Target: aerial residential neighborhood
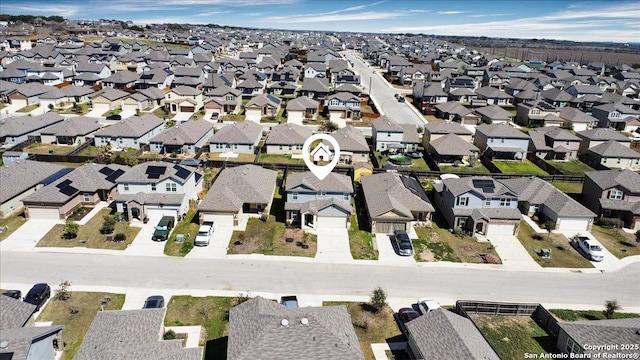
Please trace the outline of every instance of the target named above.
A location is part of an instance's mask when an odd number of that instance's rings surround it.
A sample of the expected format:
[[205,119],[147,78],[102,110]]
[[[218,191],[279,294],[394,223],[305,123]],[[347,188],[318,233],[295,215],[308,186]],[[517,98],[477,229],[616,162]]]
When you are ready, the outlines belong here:
[[[640,54],[637,26],[604,24],[610,18],[637,22],[638,5],[621,1],[550,5],[525,18],[487,4],[392,2],[280,0],[261,2],[202,1],[182,4],[122,3],[127,11],[101,0],[91,7],[26,0],[0,6],[0,359],[340,359],[349,360],[587,358],[638,358],[640,351]],[[591,32],[574,19],[602,19],[600,33]],[[513,9],[523,10],[524,2],[513,2]]]

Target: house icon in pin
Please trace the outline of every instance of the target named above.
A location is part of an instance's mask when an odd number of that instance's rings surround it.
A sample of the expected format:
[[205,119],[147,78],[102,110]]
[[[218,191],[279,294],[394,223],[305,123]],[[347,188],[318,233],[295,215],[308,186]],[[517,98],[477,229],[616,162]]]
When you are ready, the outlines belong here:
[[330,161],[333,155],[331,151],[324,143],[320,143],[311,151],[310,155],[314,158],[313,159],[314,162],[323,161]]

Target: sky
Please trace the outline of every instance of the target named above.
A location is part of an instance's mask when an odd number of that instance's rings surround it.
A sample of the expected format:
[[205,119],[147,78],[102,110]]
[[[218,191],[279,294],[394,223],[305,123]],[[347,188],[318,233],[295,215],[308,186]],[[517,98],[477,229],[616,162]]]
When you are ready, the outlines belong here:
[[88,20],[105,19],[130,20],[137,24],[168,23],[213,24],[258,28],[301,30],[317,30],[392,33],[417,33],[445,35],[551,39],[581,41],[640,42],[640,1],[606,0],[602,1],[528,0],[524,1],[506,0],[437,0],[391,0],[373,1],[351,0],[91,0],[84,1],[69,0],[3,0],[0,4],[0,14],[57,15],[67,18]]

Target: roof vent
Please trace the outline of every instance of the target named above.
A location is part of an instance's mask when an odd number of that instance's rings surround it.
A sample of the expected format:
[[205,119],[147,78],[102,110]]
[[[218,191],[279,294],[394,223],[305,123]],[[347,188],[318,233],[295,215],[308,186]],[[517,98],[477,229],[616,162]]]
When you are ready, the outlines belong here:
[[288,327],[289,325],[289,321],[286,319],[282,319],[280,322],[281,326],[284,327]]
[[307,318],[303,318],[300,320],[300,324],[304,326],[308,325],[309,323],[308,319]]
[[0,342],[0,347],[1,349],[5,349],[9,346],[9,342],[7,341],[4,341]]

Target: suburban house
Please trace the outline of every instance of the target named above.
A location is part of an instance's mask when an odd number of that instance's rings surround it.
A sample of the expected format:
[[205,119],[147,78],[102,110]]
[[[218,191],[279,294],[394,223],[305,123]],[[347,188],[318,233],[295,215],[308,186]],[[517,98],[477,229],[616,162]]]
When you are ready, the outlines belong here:
[[563,90],[556,88],[545,90],[540,93],[541,98],[553,106],[557,108],[562,108],[568,106],[569,102],[573,99],[573,96]]
[[184,348],[184,339],[163,340],[165,328],[163,323],[167,309],[163,308],[153,309],[98,311],[84,337],[73,359],[80,360],[103,360],[121,358],[143,358],[166,359],[199,360],[203,358],[203,347]]
[[590,115],[587,114],[576,108],[570,107],[563,107],[560,111],[558,115],[560,118],[564,120],[563,125],[570,125],[572,130],[577,132],[586,130],[590,130],[598,126],[599,120]]
[[259,123],[263,117],[266,118],[274,118],[278,116],[281,108],[281,100],[275,96],[270,94],[261,94],[250,99],[249,101],[245,106],[246,121],[253,121]]
[[27,116],[11,117],[0,120],[0,144],[6,144],[15,145],[24,142],[31,136],[40,136],[41,132],[50,126],[61,122],[65,119],[63,117],[53,112],[48,112],[44,114],[36,116]]
[[513,105],[513,97],[505,92],[498,89],[492,86],[476,88],[475,91],[479,100],[485,100],[488,105],[511,106]]
[[303,96],[318,100],[323,100],[329,95],[330,91],[328,79],[324,78],[308,77],[304,77],[302,87],[300,91],[300,95]]
[[291,123],[295,123],[302,124],[306,120],[316,120],[318,115],[320,103],[310,97],[302,96],[288,101],[286,107],[287,118],[287,122]]
[[517,194],[495,179],[488,177],[466,177],[462,178],[448,178],[439,183],[434,184],[435,195],[434,199],[451,228],[459,228],[463,230],[488,236],[495,235],[517,235],[521,216],[518,206],[518,198]]
[[477,126],[474,139],[474,143],[484,155],[490,158],[524,160],[526,157],[529,146],[530,137],[526,134],[506,124],[482,124]]
[[[436,117],[443,119],[447,121],[456,122],[460,124],[474,129],[476,125],[480,122],[481,117],[472,111],[456,102],[446,102],[448,103],[439,104],[435,106],[436,112]],[[429,122],[430,125],[434,122]]]
[[390,153],[405,152],[412,152],[416,151],[420,143],[416,126],[411,124],[398,124],[394,121],[385,115],[375,119],[372,123],[372,133],[373,141],[375,145],[376,151],[386,151]]
[[635,130],[636,125],[628,129],[628,123],[636,121],[640,118],[640,111],[634,109],[620,103],[610,103],[593,107],[591,111],[593,117],[599,120],[599,127],[604,128],[613,128],[619,131],[626,131],[630,132]]
[[62,331],[64,327],[63,325],[35,326],[34,315],[36,306],[23,301],[20,299],[15,299],[8,296],[0,295],[0,343],[4,344],[0,348],[0,359],[15,360],[27,360],[31,359],[46,360],[53,360],[60,357],[60,352],[64,350],[64,344]]
[[339,163],[346,164],[350,164],[358,162],[369,162],[369,146],[362,131],[352,126],[349,125],[338,130],[332,135],[337,142],[340,148],[340,154]]
[[472,132],[465,127],[460,124],[455,122],[430,122],[424,125],[424,131],[422,139],[422,144],[425,149],[428,149],[430,141],[435,140],[441,137],[445,136],[449,134],[453,134],[458,136],[469,143],[471,143],[472,139]]
[[484,107],[478,108],[474,110],[480,117],[481,121],[487,124],[508,124],[514,121],[514,115],[508,111],[497,105],[490,105]]
[[236,114],[241,110],[242,100],[241,91],[227,86],[219,86],[206,94],[210,97],[204,102],[205,118],[206,119],[218,120],[219,118],[229,114]]
[[111,110],[118,108],[122,106],[122,101],[130,94],[127,92],[122,90],[109,88],[106,88],[93,94],[91,100],[92,110],[97,111],[98,109],[101,113],[105,113]]
[[195,153],[199,151],[211,137],[215,131],[212,123],[202,120],[197,121],[191,120],[169,128],[149,140],[150,151],[167,154],[180,154]]
[[372,233],[391,233],[395,230],[404,230],[408,232],[413,225],[419,225],[430,221],[432,215],[435,210],[419,181],[412,177],[396,173],[381,173],[365,176],[360,178],[369,218]]
[[623,221],[624,226],[633,230],[640,230],[640,174],[634,172],[630,170],[627,169],[623,170],[609,170],[590,172],[585,173],[585,178],[582,193],[583,203],[600,217],[611,218],[617,218]]
[[640,327],[640,319],[636,318],[629,318],[625,319],[588,320],[578,321],[566,321],[558,322],[559,329],[556,341],[556,346],[558,350],[564,354],[579,354],[569,358],[594,358],[598,357],[607,358],[628,358],[635,357],[638,352],[633,346],[629,347],[621,347],[617,349],[605,347],[601,349],[596,349],[590,344],[638,344],[638,330]]
[[73,103],[89,103],[91,95],[95,92],[91,88],[78,86],[69,85],[58,89],[57,88],[39,96],[41,107],[44,109],[48,109],[54,107],[71,107]]
[[103,127],[98,121],[98,119],[84,116],[79,116],[77,117],[71,117],[48,127],[40,131],[41,143],[52,144],[77,145],[93,140],[93,134]]
[[242,360],[266,358],[271,359],[296,359],[319,360],[331,359],[340,360],[365,360],[349,314],[345,305],[290,308],[276,302],[258,296],[232,308],[229,313],[229,333],[226,360]]
[[[195,206],[190,203],[196,201],[203,185],[202,175],[191,168],[165,162],[153,161],[139,164],[129,169],[117,179],[117,195],[115,195],[116,210],[124,214],[129,221],[136,219],[140,220],[149,219],[158,219],[164,216],[172,216],[177,219],[187,213],[188,209]],[[105,171],[113,166],[109,164]]]
[[322,181],[311,172],[301,172],[288,174],[285,187],[286,197],[285,209],[286,219],[297,226],[314,229],[323,228],[348,228],[353,210],[351,203],[352,195],[354,191],[350,176],[330,172]]
[[584,156],[583,155],[584,162],[597,169],[613,169],[617,168],[621,169],[640,170],[640,153],[614,140],[609,140],[601,144],[589,148]]
[[31,219],[51,219],[55,220],[66,219],[76,207],[81,206],[91,207],[102,201],[111,201],[116,194],[116,180],[130,168],[114,164],[108,166],[91,163],[79,167],[22,199],[25,209],[25,217]]
[[266,81],[258,81],[254,76],[250,76],[239,83],[236,88],[241,91],[244,98],[250,98],[256,95],[263,94],[265,87]]
[[500,182],[506,186],[518,196],[518,207],[523,214],[530,217],[537,216],[541,224],[550,219],[555,225],[555,230],[570,231],[590,231],[596,214],[551,184],[537,177],[522,177],[500,180]]
[[170,110],[173,113],[186,113],[191,114],[203,107],[204,104],[202,91],[193,87],[187,86],[177,86],[169,91],[166,95],[165,104],[166,108]]
[[[17,85],[14,92],[11,93],[8,97],[11,104],[17,107],[25,107],[31,105],[36,104],[40,102],[39,96],[47,93],[52,90],[56,90],[56,87],[48,85],[43,85],[39,83],[27,83],[25,84]],[[6,71],[0,72],[0,74],[4,73]]]
[[325,63],[315,62],[310,62],[306,64],[304,72],[304,78],[326,78],[327,66]]
[[499,357],[471,320],[448,310],[439,308],[406,323],[408,344],[408,349],[412,359],[422,360],[431,359],[455,359],[478,360],[499,360]]
[[439,104],[446,103],[448,99],[448,94],[444,92],[439,83],[423,81],[416,81],[413,87],[412,95],[414,100],[414,104],[420,109],[423,114],[431,114],[435,113],[435,106]]
[[579,150],[580,155],[586,154],[590,148],[600,145],[610,140],[612,140],[626,147],[630,147],[630,139],[614,129],[608,128],[592,128],[594,129],[579,131],[574,134],[580,138],[581,138],[581,142]]
[[225,168],[218,176],[205,197],[200,203],[198,207],[200,214],[200,222],[213,221],[217,227],[230,228],[238,225],[242,219],[251,216],[258,217],[264,212],[269,213],[276,185],[278,173],[255,165],[244,165],[236,167]]
[[262,137],[263,129],[261,125],[252,121],[244,121],[225,126],[219,129],[209,140],[210,153],[221,152],[228,152],[254,154]]
[[428,143],[427,150],[435,162],[439,164],[442,163],[454,164],[458,163],[463,164],[469,164],[469,160],[473,158],[477,159],[479,151],[479,149],[474,145],[460,136],[452,133],[438,137]]
[[557,160],[561,161],[574,160],[578,159],[578,152],[580,145],[581,139],[567,131],[559,127],[542,127],[533,129],[528,132],[531,139],[529,146],[529,150],[533,155],[546,160]]
[[22,210],[23,206],[22,199],[26,197],[71,171],[72,169],[51,163],[39,162],[23,159],[14,161],[8,164],[6,162],[0,169],[0,197],[1,201],[0,208],[0,218],[5,218]]
[[95,146],[109,146],[113,148],[140,148],[140,144],[146,144],[154,136],[160,133],[164,130],[164,121],[152,114],[146,114],[141,117],[133,116],[122,120],[108,127],[102,129],[94,133]]
[[563,125],[565,120],[559,117],[560,110],[544,101],[540,101],[535,103],[524,102],[517,105],[517,109],[516,122],[520,125],[530,127],[534,127],[555,126],[559,127]]
[[325,104],[328,109],[330,120],[334,121],[338,119],[351,119],[359,117],[361,109],[360,106],[361,101],[359,97],[348,92],[341,92],[328,96],[325,101]]
[[313,134],[312,130],[301,125],[285,123],[274,126],[269,133],[265,142],[266,148],[266,152],[269,154],[302,154],[304,142]]

